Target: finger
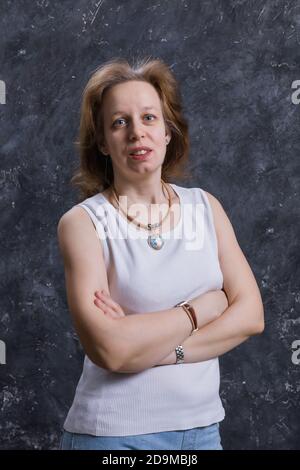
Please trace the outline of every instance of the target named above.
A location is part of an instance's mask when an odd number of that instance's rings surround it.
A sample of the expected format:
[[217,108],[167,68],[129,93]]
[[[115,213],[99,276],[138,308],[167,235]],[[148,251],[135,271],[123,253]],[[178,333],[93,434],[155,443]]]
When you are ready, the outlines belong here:
[[118,312],[116,310],[108,308],[107,304],[103,301],[96,297],[94,301],[94,302],[97,307],[105,310],[105,313],[114,318],[119,318],[123,316],[125,316],[125,314],[121,308],[119,309],[122,311]]
[[125,315],[125,313],[121,306],[116,302],[115,302],[107,291],[103,289],[102,291],[96,291],[94,295],[105,303],[107,303],[114,311],[118,313],[119,316],[124,317]]
[[108,315],[114,318],[118,318],[119,316],[120,315],[116,312],[104,302],[97,298],[94,301],[95,305],[102,310],[104,314]]
[[104,314],[106,314],[101,307],[99,299],[94,299],[94,305]]
[[120,314],[122,314],[124,313],[122,309],[119,304],[112,299],[108,294],[104,294],[100,292],[97,291],[95,294],[97,298],[98,298],[114,311]]

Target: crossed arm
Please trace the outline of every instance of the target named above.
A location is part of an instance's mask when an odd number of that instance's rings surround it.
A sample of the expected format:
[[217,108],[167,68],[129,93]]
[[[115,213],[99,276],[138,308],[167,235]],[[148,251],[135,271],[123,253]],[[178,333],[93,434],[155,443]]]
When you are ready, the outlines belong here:
[[[220,266],[223,274],[223,288],[226,293],[228,301],[228,306],[220,317],[204,326],[190,336],[181,343],[184,349],[186,363],[201,362],[221,355],[236,347],[253,335],[260,334],[264,329],[264,310],[260,292],[251,269],[236,239],[233,228],[223,208],[217,199],[210,194],[206,193],[212,208],[218,243],[218,254]],[[176,363],[175,351],[171,350],[156,366],[167,365]],[[135,362],[135,370],[129,363],[124,365],[117,371],[125,373],[143,370],[142,363],[138,368]],[[102,309],[106,300],[109,305],[113,300],[102,298]]]
[[[250,297],[234,303],[229,307],[225,311],[219,318],[201,328],[185,340],[182,344],[184,351],[184,363],[191,363],[205,361],[219,356],[231,350],[248,339],[251,335],[263,332],[258,326],[251,334],[250,328],[248,333],[243,333],[240,323],[241,315],[247,315],[247,309],[249,309],[248,315],[251,315],[253,303]],[[159,365],[168,365],[176,363],[176,355],[174,350],[169,355],[160,361]]]

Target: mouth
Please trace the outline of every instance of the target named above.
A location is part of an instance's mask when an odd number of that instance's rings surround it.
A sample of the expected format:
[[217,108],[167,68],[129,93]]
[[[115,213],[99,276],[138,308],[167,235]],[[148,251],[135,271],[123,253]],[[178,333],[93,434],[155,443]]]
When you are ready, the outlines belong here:
[[134,160],[138,161],[142,161],[146,160],[151,156],[152,152],[152,150],[149,150],[142,154],[130,154],[130,157]]

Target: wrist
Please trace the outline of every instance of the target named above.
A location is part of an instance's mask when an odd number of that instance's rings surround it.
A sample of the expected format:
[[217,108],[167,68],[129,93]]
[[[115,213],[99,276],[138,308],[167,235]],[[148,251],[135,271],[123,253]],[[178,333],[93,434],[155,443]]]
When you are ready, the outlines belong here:
[[193,308],[195,312],[197,320],[198,328],[203,325],[202,324],[203,321],[202,317],[204,309],[204,307],[203,303],[200,298],[200,297],[193,299],[188,301]]
[[175,350],[174,350],[164,358],[157,364],[158,366],[167,365],[171,365],[176,364],[176,355]]
[[192,327],[192,329],[191,334],[199,329],[198,324],[198,318],[195,310],[191,303],[185,300],[175,305],[175,307],[182,307],[183,309],[186,313],[190,320]]
[[198,325],[198,329],[213,321],[218,317],[218,310],[215,299],[211,294],[211,292],[207,292],[195,298],[189,302],[194,308],[197,317]]

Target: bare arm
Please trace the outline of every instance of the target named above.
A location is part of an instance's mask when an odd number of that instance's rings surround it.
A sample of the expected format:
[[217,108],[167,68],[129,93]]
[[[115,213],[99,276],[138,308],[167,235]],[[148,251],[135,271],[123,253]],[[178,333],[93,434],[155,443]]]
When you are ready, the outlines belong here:
[[[250,335],[239,336],[239,333],[235,334],[234,330],[230,332],[231,322],[234,317],[233,313],[239,316],[239,315],[243,314],[245,308],[252,308],[252,303],[250,300],[249,303],[239,302],[234,303],[230,308],[229,315],[225,316],[225,314],[211,323],[203,327],[189,337],[181,344],[184,349],[184,363],[192,363],[204,361],[220,356],[233,349],[248,339]],[[167,356],[157,364],[158,366],[176,364],[176,355],[174,350]],[[257,331],[257,334],[261,331]]]
[[68,306],[71,314],[74,326],[87,356],[97,365],[109,370],[114,367],[111,353],[113,333],[116,328],[114,320],[104,315],[100,316],[97,308],[93,302],[95,290],[104,288],[108,290],[107,276],[103,259],[101,243],[89,215],[81,207],[74,207],[62,216],[57,227],[57,233],[60,251],[64,262],[65,282]]
[[138,315],[129,315],[123,318],[113,319],[100,313],[94,302],[94,291],[106,289],[109,293],[107,275],[103,258],[101,243],[90,218],[82,207],[74,207],[60,219],[57,230],[60,249],[63,256],[68,304],[73,319],[74,325],[86,354],[96,365],[114,371],[119,369],[120,365],[129,352],[143,350],[148,351],[153,348],[153,355],[155,362],[167,355],[170,350],[189,336],[192,328],[189,318],[181,308],[173,308],[157,312],[145,313]]
[[[264,310],[260,292],[250,267],[236,239],[233,228],[224,210],[218,200],[209,193],[206,193],[212,208],[218,241],[219,260],[224,280],[224,289],[228,297],[229,305],[221,316],[211,323],[205,326],[182,343],[185,354],[185,362],[199,362],[211,359],[227,352],[247,340],[250,336],[262,333],[264,329]],[[175,352],[171,351],[158,365],[174,364],[176,361]]]
[[[135,373],[157,365],[162,365],[166,363],[164,359],[165,344],[158,342],[154,349],[152,342],[146,348],[143,336],[135,339],[128,349],[127,354],[124,355],[123,362],[117,371],[121,373]],[[227,297],[221,289],[204,293],[189,301],[193,306],[196,312],[199,328],[213,321],[221,315],[228,305]],[[97,292],[95,303],[102,312],[114,317],[118,317],[121,315],[116,313],[121,307],[108,295],[101,295]],[[137,324],[135,320],[144,315],[139,314],[131,316],[133,318],[132,331],[137,331],[138,337]],[[176,308],[175,311],[180,311],[182,315],[186,315],[182,308]],[[175,347],[181,343],[176,343],[174,347],[172,344],[172,351],[174,351]],[[163,328],[160,323],[158,331]],[[189,336],[185,341],[187,341],[193,337]],[[194,331],[193,336],[196,334]]]
[[[180,344],[189,337],[191,329],[190,320],[180,307],[156,312],[146,313],[114,319],[104,315],[99,315],[99,311],[92,301],[94,292],[103,288],[108,289],[106,274],[100,246],[94,231],[91,227],[87,233],[88,216],[81,213],[81,222],[77,219],[67,224],[64,230],[60,230],[60,244],[63,248],[66,270],[66,279],[70,309],[73,314],[75,326],[85,350],[89,356],[96,364],[114,371],[120,371],[130,365],[129,369],[137,371],[156,365]],[[257,297],[250,296],[252,304],[251,312],[246,308],[246,315],[240,315],[237,319],[240,327],[238,337],[260,331],[263,319],[256,283],[253,291]],[[232,271],[229,267],[228,281],[224,276],[224,289],[230,297],[230,301],[244,297],[245,290],[236,289],[236,284],[242,285],[245,276],[241,276],[241,284],[236,277],[236,282],[232,282]],[[222,268],[229,266],[222,258]],[[230,311],[236,313],[236,308]]]
[[[213,211],[218,241],[220,267],[222,271],[224,280],[224,288],[229,302],[223,315],[212,322],[204,326],[190,337],[186,338],[184,342],[179,344],[185,345],[185,362],[197,362],[207,360],[222,354],[232,349],[253,335],[260,334],[264,328],[264,311],[261,296],[252,271],[236,239],[232,226],[221,205],[213,196],[207,193]],[[146,364],[152,364],[153,351],[151,348],[141,353],[136,352],[135,356],[127,357],[119,371],[126,372],[143,370]],[[161,358],[155,365],[175,364],[175,354],[173,346],[166,356]]]
[[[201,295],[195,300],[191,302],[197,309],[198,313],[201,312],[201,322],[202,326],[199,331],[195,332],[181,343],[184,348],[184,363],[191,363],[205,361],[221,355],[234,348],[249,338],[250,335],[239,336],[240,330],[239,322],[236,320],[235,315],[239,317],[248,309],[252,309],[253,303],[251,299],[245,302],[241,301],[234,302],[231,306],[229,311],[227,299],[223,291],[212,291]],[[123,366],[119,368],[117,372],[122,373],[132,373],[141,371],[147,368],[143,358],[137,358],[133,361],[124,361]],[[103,296],[101,302],[95,303],[113,317],[113,309],[119,305],[107,296]],[[169,354],[157,363],[153,362],[153,366],[171,365],[176,363],[175,347]],[[255,330],[253,334],[259,332]],[[110,305],[112,309],[108,308]]]

